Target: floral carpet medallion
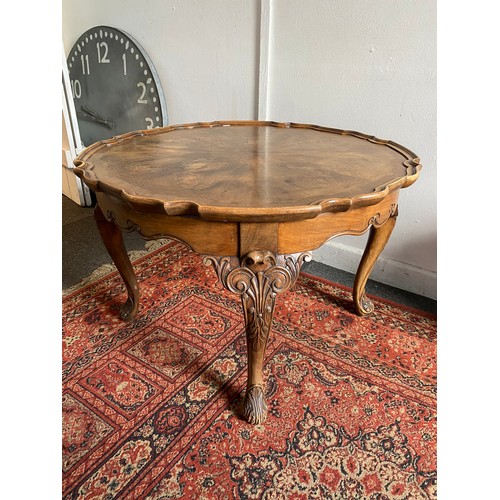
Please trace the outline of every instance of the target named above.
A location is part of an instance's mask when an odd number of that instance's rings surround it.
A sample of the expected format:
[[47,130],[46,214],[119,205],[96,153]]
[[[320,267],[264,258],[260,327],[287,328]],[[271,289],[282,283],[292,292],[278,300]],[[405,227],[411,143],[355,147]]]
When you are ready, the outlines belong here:
[[272,332],[266,354],[265,374],[268,418],[262,425],[249,425],[238,416],[246,380],[246,343],[240,299],[222,289],[213,270],[202,265],[200,257],[179,243],[170,242],[133,262],[141,289],[140,311],[130,324],[119,319],[119,306],[125,299],[125,287],[116,271],[71,292],[63,298],[63,363],[62,498],[103,499],[119,498],[150,499],[188,498],[199,499],[436,499],[436,320],[432,316],[374,298],[375,312],[366,318],[354,315],[350,289],[303,274],[292,289],[278,297]]

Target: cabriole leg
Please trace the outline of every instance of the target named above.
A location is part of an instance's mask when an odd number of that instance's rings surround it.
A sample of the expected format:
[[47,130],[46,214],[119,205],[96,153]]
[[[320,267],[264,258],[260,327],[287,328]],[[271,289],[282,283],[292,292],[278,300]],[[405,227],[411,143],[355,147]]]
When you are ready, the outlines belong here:
[[390,216],[388,220],[381,225],[372,225],[366,247],[361,260],[354,280],[353,293],[354,306],[357,314],[362,316],[370,314],[374,308],[373,303],[365,296],[365,289],[366,283],[374,265],[389,239],[396,222],[397,211],[395,214]]
[[107,251],[117,268],[126,286],[128,297],[126,301],[120,308],[120,315],[123,320],[130,321],[136,314],[138,309],[139,299],[139,289],[136,276],[126,250],[123,239],[122,231],[112,222],[107,220],[98,204],[94,208],[94,217],[102,240]]
[[267,406],[265,400],[263,373],[263,365],[266,347],[271,329],[276,297],[278,293],[288,290],[295,282],[303,262],[310,259],[310,253],[296,254],[285,256],[278,256],[270,252],[259,251],[249,253],[240,259],[236,257],[217,257],[205,256],[204,261],[205,265],[213,265],[216,270],[222,284],[229,290],[240,295],[244,311],[248,359],[248,370],[247,387],[243,404],[242,415],[244,419],[253,424],[263,423],[267,416]]

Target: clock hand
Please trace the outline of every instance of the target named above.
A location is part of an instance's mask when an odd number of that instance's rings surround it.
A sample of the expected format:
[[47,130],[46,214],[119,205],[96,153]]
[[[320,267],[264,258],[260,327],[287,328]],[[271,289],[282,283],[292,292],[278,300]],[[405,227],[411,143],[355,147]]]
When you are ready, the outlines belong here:
[[86,114],[83,113],[79,111],[77,111],[77,116],[84,119],[98,123],[99,123],[105,126],[110,129],[114,129],[114,123],[110,121],[105,120]]
[[112,121],[106,120],[99,116],[96,112],[86,105],[82,105],[81,108],[84,113],[77,111],[77,115],[82,118],[102,124],[110,129],[114,129],[116,125]]

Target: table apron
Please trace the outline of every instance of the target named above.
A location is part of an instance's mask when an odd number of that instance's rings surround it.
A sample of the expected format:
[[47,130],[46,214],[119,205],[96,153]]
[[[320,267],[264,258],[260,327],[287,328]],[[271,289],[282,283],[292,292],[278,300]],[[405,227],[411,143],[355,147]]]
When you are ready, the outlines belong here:
[[378,204],[351,209],[345,212],[329,213],[324,213],[313,219],[283,223],[279,223],[278,248],[278,253],[287,254],[315,250],[334,237],[342,235],[360,235],[366,232],[370,227],[383,225],[391,216],[397,216],[399,189],[391,193]]
[[324,213],[312,219],[296,221],[271,223],[208,221],[197,217],[183,216],[170,216],[158,213],[136,211],[124,201],[112,195],[100,192],[96,193],[98,203],[105,217],[116,224],[121,230],[127,232],[136,231],[145,239],[156,239],[164,237],[172,237],[188,245],[197,253],[216,256],[241,256],[253,250],[268,251],[282,255],[310,251],[318,248],[332,238],[341,235],[360,235],[367,231],[369,227],[382,225],[392,216],[397,215],[398,190],[391,193],[378,204],[351,209],[345,212]]
[[206,221],[195,217],[183,216],[170,216],[163,214],[136,211],[122,200],[110,195],[97,192],[96,194],[99,205],[106,218],[113,221],[123,231],[136,231],[145,239],[155,239],[170,237],[185,243],[196,252],[203,254],[218,255],[238,255],[238,223]]

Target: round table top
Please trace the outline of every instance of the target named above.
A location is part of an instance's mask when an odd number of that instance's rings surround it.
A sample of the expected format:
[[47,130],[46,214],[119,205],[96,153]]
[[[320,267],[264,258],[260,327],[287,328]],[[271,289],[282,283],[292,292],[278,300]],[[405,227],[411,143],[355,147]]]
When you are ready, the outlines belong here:
[[419,158],[403,146],[360,133],[305,124],[246,121],[185,124],[129,133],[96,143],[84,150],[75,160],[75,173],[95,191],[113,194],[132,204],[135,210],[173,215],[195,215],[207,220],[232,221],[297,220],[314,217],[324,212],[345,211],[352,207],[371,205],[379,202],[394,190],[409,186],[417,179],[421,167]]

